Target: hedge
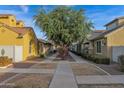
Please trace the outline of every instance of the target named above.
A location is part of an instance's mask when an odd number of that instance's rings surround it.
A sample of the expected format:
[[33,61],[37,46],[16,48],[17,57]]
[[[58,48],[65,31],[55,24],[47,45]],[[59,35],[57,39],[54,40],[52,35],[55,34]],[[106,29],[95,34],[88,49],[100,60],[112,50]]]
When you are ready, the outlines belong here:
[[12,64],[12,59],[11,59],[6,56],[2,56],[1,58],[0,56],[0,67],[6,66],[10,64]]

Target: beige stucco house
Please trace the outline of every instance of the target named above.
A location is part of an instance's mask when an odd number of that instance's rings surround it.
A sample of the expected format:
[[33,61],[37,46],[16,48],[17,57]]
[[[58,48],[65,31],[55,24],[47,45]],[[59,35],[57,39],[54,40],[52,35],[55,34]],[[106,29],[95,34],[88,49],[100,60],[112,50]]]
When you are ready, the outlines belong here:
[[[112,61],[116,61],[117,63],[118,59],[118,55],[119,56],[124,54],[124,17],[120,17],[118,18],[117,18],[113,20],[105,25],[106,29],[106,31],[100,31],[96,36],[96,32],[92,32],[94,33],[92,34],[91,35],[88,39],[88,46],[89,44],[88,48],[90,53],[88,53],[94,56],[105,57],[112,59],[110,60]],[[84,45],[86,44],[85,42]]]
[[38,52],[40,55],[44,55],[42,54],[46,55],[50,53],[51,52],[53,52],[54,48],[54,47],[53,43],[50,42],[42,39],[38,39]]

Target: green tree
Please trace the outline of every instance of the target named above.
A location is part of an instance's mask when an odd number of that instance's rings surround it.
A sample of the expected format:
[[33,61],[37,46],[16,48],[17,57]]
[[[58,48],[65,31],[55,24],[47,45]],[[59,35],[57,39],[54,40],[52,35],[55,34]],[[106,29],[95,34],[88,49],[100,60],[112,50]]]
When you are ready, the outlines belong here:
[[[83,41],[86,37],[88,33],[92,31],[92,24],[91,22],[86,19],[88,18],[86,18],[83,10],[78,10],[80,11],[75,10],[70,7],[64,6],[59,6],[57,7],[51,11],[49,12],[48,12],[43,9],[39,9],[41,10],[36,14],[34,18],[35,20],[36,25],[38,25],[42,30],[43,31],[44,31],[48,39],[48,40],[52,40],[55,44],[61,46],[63,51],[65,49],[66,51],[68,47],[74,42],[83,42]],[[65,51],[64,51],[63,55],[67,54],[65,52]]]

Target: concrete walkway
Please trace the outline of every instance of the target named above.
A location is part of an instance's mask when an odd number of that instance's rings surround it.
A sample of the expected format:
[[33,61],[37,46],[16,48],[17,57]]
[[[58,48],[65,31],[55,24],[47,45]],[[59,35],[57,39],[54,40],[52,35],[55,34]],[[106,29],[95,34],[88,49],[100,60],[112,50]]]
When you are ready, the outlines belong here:
[[78,63],[89,63],[87,61],[82,59],[81,57],[74,54],[70,52],[68,53],[73,57],[77,64]]
[[53,78],[49,87],[52,88],[77,88],[77,84],[75,79],[71,68],[69,64],[69,63],[60,62],[59,64],[58,62],[58,66],[55,73]]

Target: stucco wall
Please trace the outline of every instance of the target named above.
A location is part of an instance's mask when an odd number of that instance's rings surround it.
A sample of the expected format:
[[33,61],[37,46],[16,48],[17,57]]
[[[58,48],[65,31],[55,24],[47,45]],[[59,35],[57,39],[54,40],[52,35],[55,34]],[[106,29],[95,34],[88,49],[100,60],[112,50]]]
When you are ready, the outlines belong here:
[[[107,42],[105,38],[104,38],[94,41],[94,46],[93,51],[94,49],[93,53],[94,51],[94,55],[99,55],[100,56],[107,57],[107,43],[105,42]],[[102,42],[101,49],[101,53],[97,53],[97,41],[101,41]]]
[[1,22],[9,26],[16,27],[16,18],[13,16],[7,16],[9,17],[0,18],[0,22]]
[[23,48],[22,46],[1,46],[0,44],[0,56],[2,56],[1,52],[1,50],[5,50],[4,51],[5,54],[3,56],[9,56],[7,57],[12,58],[13,62],[18,62],[23,60],[23,56],[22,52]]

